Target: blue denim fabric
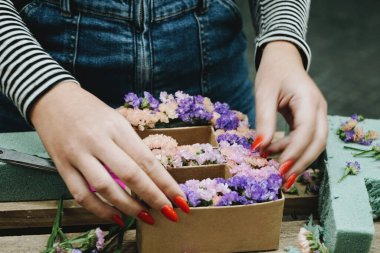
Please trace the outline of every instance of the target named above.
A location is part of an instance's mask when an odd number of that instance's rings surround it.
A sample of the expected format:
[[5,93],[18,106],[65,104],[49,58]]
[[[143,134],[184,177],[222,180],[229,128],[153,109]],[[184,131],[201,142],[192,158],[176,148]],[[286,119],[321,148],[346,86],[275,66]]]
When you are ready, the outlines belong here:
[[233,0],[108,0],[36,0],[21,10],[21,16],[34,35],[48,53],[75,76],[83,87],[113,107],[120,106],[123,102],[123,96],[126,92],[133,91],[141,95],[144,90],[152,92],[156,96],[162,91],[174,92],[180,90],[192,94],[200,94],[210,97],[213,101],[228,102],[232,108],[248,114],[252,125],[254,118],[254,102],[252,84],[248,77],[248,68],[244,53],[246,46],[246,40],[242,30],[242,21],[238,8]]

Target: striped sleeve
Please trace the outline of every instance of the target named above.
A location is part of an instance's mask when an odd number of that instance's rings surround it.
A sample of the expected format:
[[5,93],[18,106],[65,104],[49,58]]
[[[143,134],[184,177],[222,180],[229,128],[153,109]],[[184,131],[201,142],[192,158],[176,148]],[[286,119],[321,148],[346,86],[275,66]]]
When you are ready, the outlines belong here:
[[1,92],[11,99],[24,117],[28,120],[28,112],[36,100],[53,86],[65,80],[72,80],[78,83],[75,79],[45,52],[27,28],[10,0],[0,0],[0,78]]
[[277,40],[283,40],[291,42],[297,46],[302,56],[304,66],[307,71],[309,69],[311,58],[311,50],[306,42],[307,24],[309,14],[310,0],[250,0],[252,17],[256,33],[256,41],[255,64],[257,69],[259,66],[263,49],[266,43]]

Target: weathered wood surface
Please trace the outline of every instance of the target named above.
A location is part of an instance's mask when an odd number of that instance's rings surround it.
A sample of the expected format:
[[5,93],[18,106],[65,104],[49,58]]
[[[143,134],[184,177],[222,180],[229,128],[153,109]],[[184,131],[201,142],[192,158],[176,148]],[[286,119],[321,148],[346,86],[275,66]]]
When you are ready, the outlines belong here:
[[[57,201],[33,201],[29,202],[6,202],[0,203],[0,229],[34,228],[37,227],[51,227],[55,216],[57,205]],[[80,206],[73,200],[64,200],[64,214],[62,224],[64,226],[75,226],[97,224],[106,224],[108,223],[98,218]],[[300,195],[285,195],[285,205],[284,214],[293,216],[302,215],[308,215],[315,212],[317,209],[317,196],[310,194],[304,194],[301,186]]]
[[[39,252],[43,249],[46,244],[49,235],[30,235],[26,236],[10,236],[0,237],[0,243],[1,247],[0,252],[17,253],[22,252],[26,252],[30,253]],[[271,252],[285,252],[285,247],[292,246],[297,246],[297,234],[304,221],[290,221],[288,222],[283,222],[281,231],[280,240],[280,245],[278,251],[268,251]],[[135,241],[135,231],[133,230],[127,233],[125,237],[124,246],[123,252],[130,253],[137,253]],[[371,253],[380,252],[380,222],[375,222],[376,233],[376,237],[372,245]]]

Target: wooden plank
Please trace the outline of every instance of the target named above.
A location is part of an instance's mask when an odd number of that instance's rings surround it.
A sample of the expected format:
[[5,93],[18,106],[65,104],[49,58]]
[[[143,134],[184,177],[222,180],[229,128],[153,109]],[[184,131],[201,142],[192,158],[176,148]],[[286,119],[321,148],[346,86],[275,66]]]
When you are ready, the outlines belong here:
[[[2,245],[2,252],[16,253],[21,252],[39,252],[44,249],[46,243],[49,235],[31,235],[27,236],[10,236],[0,237],[0,245]],[[281,253],[285,252],[285,247],[292,246],[297,247],[297,235],[301,226],[305,222],[301,221],[294,221],[290,222],[283,222],[281,231],[280,240],[280,245],[278,250],[274,251],[268,251],[274,253]],[[124,240],[123,251],[121,252],[132,253],[137,253],[135,241],[135,230],[130,230],[126,235]],[[371,253],[380,252],[380,222],[376,222],[375,225],[376,232],[376,236],[372,244]]]
[[[35,201],[31,202],[12,202],[0,203],[0,229],[28,228],[35,227],[51,227],[55,216],[57,205],[57,201]],[[62,225],[67,226],[87,225],[96,224],[109,224],[109,222],[100,219],[80,206],[73,200],[64,200],[64,211],[65,215],[63,216]]]
[[[57,201],[32,201],[30,202],[6,202],[0,203],[0,229],[28,228],[39,227],[51,227],[56,213]],[[64,200],[64,210],[65,214],[62,221],[62,226],[92,225],[90,224],[109,224],[107,221],[101,220],[80,206],[73,200]],[[308,215],[315,212],[317,205],[317,195],[305,194],[301,193],[300,195],[292,195],[286,194],[284,215],[290,215],[296,217],[299,215]]]

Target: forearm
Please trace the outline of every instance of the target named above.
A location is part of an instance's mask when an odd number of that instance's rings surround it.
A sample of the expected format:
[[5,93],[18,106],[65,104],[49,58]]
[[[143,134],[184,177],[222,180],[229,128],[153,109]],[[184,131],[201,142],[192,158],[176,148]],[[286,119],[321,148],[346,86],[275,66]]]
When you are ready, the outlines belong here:
[[53,86],[66,80],[72,80],[76,82],[74,78],[46,53],[42,48],[39,43],[35,40],[17,12],[10,0],[2,0],[0,4],[0,76],[1,92],[11,99],[26,119],[30,109],[38,98],[46,92]]
[[311,51],[305,40],[307,29],[307,23],[309,15],[310,0],[254,0],[250,0],[253,22],[256,32],[256,51],[255,58],[256,68],[259,67],[262,57],[264,47],[270,42],[275,41],[288,41],[297,47],[302,57],[302,61],[305,69],[309,68],[311,57]]

